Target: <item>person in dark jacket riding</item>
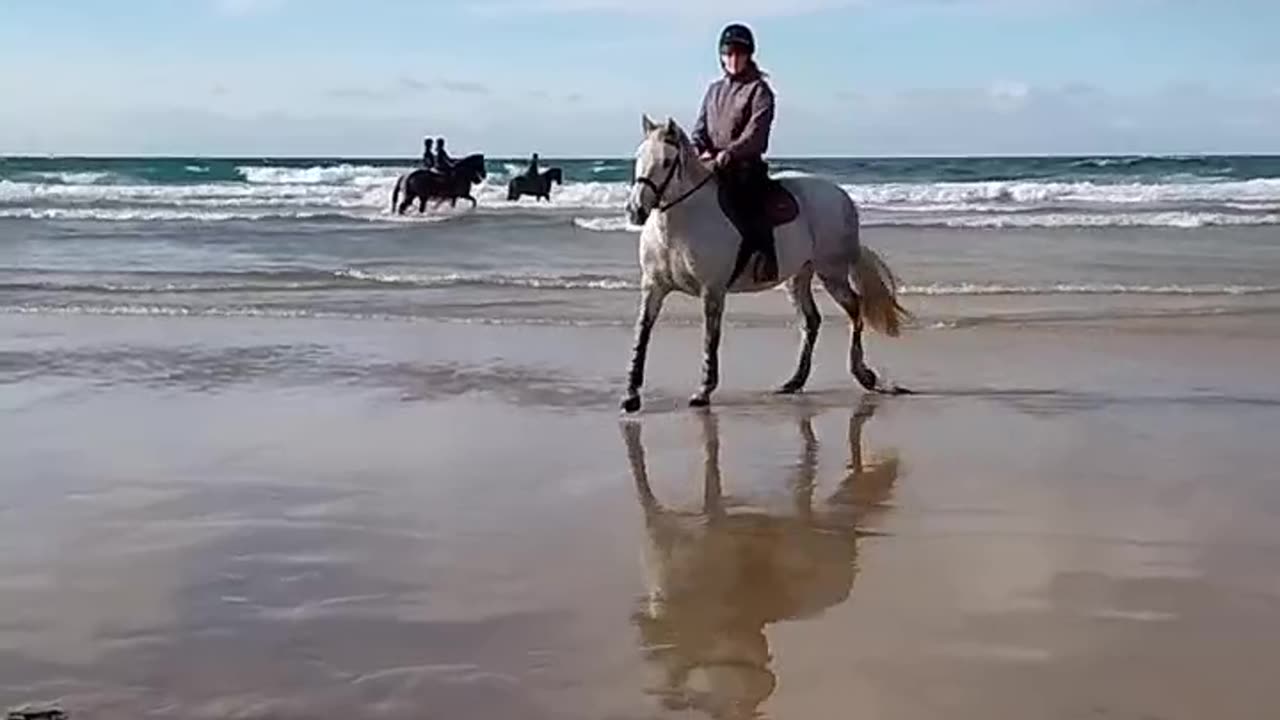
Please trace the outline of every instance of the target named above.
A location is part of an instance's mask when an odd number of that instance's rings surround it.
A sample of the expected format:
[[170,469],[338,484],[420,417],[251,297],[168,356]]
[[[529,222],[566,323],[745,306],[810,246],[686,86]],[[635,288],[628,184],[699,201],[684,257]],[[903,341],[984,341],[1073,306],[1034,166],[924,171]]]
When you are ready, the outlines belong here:
[[756,46],[753,34],[745,25],[733,24],[724,29],[720,38],[719,50],[724,77],[712,83],[706,93],[691,137],[703,160],[714,167],[723,189],[728,193],[729,205],[736,210],[738,223],[744,234],[744,243],[732,276],[736,279],[753,253],[761,253],[763,261],[756,280],[765,282],[777,279],[777,263],[772,230],[766,216],[765,193],[769,176],[763,156],[767,152],[775,110],[774,94],[754,59]]
[[536,179],[539,175],[540,170],[539,167],[539,155],[535,151],[532,155],[528,166],[524,174],[527,178]]
[[445,149],[445,139],[442,137],[436,139],[435,154],[435,169],[442,174],[447,174],[452,170],[453,162]]
[[432,148],[433,140],[429,137],[424,139],[424,146],[422,158],[422,167],[427,170],[431,170],[435,168],[436,163]]

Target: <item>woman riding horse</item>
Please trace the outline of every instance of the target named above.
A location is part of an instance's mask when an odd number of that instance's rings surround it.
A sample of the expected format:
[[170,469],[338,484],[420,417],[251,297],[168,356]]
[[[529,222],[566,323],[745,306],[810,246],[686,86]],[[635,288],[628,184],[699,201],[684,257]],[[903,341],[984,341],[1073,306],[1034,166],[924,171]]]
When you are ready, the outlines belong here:
[[752,254],[761,253],[760,282],[777,278],[777,262],[772,229],[766,217],[766,195],[768,168],[762,157],[767,150],[775,111],[774,94],[754,59],[755,39],[750,29],[741,24],[731,24],[722,31],[719,45],[721,65],[724,77],[712,83],[706,93],[691,138],[703,161],[711,164],[717,172],[743,236],[744,246],[739,254],[733,277],[741,272]]

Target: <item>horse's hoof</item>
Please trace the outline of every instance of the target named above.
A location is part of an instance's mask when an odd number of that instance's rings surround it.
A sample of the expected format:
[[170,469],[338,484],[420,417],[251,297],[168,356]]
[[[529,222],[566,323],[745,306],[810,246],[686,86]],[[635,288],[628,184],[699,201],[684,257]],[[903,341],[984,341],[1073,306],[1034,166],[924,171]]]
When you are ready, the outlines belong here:
[[621,404],[621,409],[627,413],[633,413],[638,412],[641,408],[641,400],[639,396],[629,396],[624,398]]
[[879,379],[874,371],[867,368],[863,368],[860,370],[854,370],[853,373],[858,381],[866,391],[873,392],[880,392],[882,389],[879,383]]
[[696,395],[691,397],[688,404],[692,408],[705,408],[710,406],[710,397],[703,395]]
[[881,392],[891,395],[914,395],[918,393],[908,388],[896,385],[890,385]]
[[780,395],[792,395],[800,393],[804,388],[804,383],[792,382],[788,382],[777,389],[776,393]]

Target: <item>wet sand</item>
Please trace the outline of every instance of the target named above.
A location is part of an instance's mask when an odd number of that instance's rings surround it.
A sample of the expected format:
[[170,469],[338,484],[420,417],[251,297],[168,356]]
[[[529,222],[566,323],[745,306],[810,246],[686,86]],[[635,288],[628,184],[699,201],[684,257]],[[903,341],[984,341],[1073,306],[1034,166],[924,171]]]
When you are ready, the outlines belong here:
[[722,354],[724,384],[710,415],[682,408],[699,368],[697,330],[662,326],[656,335],[645,414],[623,421],[615,409],[629,341],[626,328],[13,315],[0,320],[0,706],[56,699],[77,718],[569,718],[744,717],[1258,719],[1275,717],[1274,670],[1280,663],[1280,503],[1275,320],[1242,318],[919,331],[899,340],[869,339],[871,362],[922,396],[866,399],[843,373],[844,327],[824,327],[810,394],[778,399],[766,390],[790,374],[795,336],[777,328],[731,328]]

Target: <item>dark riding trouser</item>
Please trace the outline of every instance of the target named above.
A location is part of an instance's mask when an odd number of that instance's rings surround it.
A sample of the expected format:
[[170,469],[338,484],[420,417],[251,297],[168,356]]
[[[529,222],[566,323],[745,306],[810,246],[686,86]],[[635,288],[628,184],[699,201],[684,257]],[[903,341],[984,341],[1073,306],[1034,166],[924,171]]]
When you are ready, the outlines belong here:
[[730,285],[737,279],[753,256],[758,253],[762,260],[755,274],[755,281],[766,282],[776,280],[778,272],[773,230],[768,214],[767,201],[768,166],[762,160],[753,160],[729,166],[719,171],[720,188],[727,202],[722,203],[730,210],[732,220],[744,237],[730,279]]

